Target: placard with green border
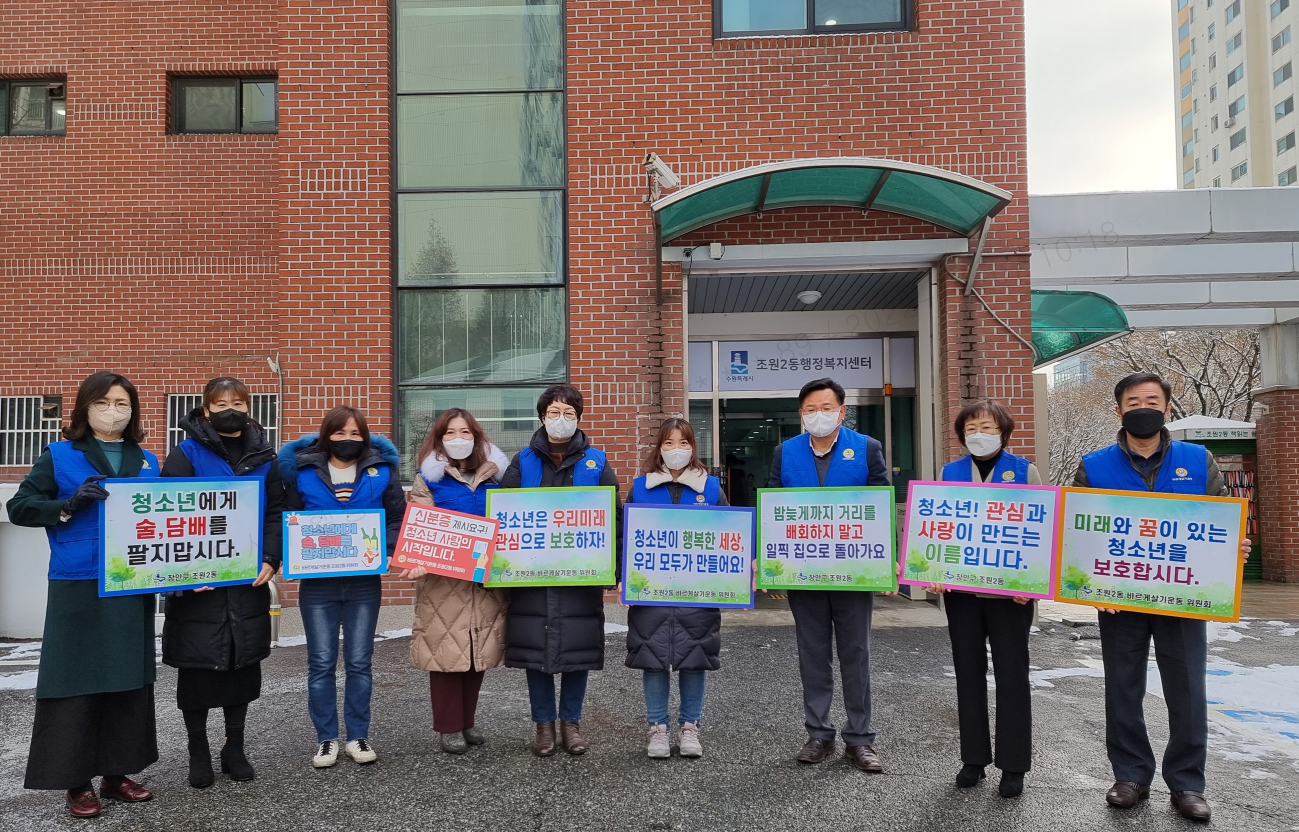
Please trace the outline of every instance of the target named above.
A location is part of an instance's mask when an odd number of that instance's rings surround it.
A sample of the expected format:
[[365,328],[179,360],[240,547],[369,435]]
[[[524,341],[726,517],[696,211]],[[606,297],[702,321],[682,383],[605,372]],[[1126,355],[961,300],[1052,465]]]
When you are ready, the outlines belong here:
[[896,591],[898,585],[895,567],[895,526],[894,489],[890,486],[758,489],[758,560],[757,587],[767,589],[818,589],[883,591]]
[[753,508],[662,504],[626,504],[624,508],[624,550],[622,602],[628,606],[645,605],[747,609],[753,606],[753,550],[756,512]]
[[1218,621],[1238,621],[1244,560],[1239,555],[1248,517],[1248,500],[1238,498],[1146,493],[1098,489],[1063,488],[1054,600],[1093,606]]
[[616,583],[615,550],[616,489],[611,486],[558,488],[491,489],[487,496],[487,516],[500,524],[486,586],[495,588],[574,585],[611,586]]

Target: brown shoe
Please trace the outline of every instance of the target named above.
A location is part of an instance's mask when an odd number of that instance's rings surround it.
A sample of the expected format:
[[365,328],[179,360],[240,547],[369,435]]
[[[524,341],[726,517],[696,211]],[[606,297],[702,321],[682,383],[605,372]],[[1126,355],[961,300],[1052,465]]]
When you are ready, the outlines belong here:
[[1116,781],[1106,795],[1106,799],[1109,804],[1118,808],[1126,809],[1134,807],[1139,801],[1147,799],[1149,795],[1149,786],[1129,781]]
[[1211,815],[1211,809],[1201,792],[1171,790],[1171,803],[1182,816],[1188,819],[1201,822],[1209,822]]
[[81,789],[68,790],[66,800],[68,809],[72,816],[79,818],[91,818],[99,816],[102,811],[102,805],[94,790],[93,785],[89,785]]
[[556,752],[556,735],[554,722],[538,722],[536,726],[536,734],[532,748],[534,755],[541,757],[550,757]]
[[834,751],[835,741],[810,737],[796,757],[798,763],[809,764],[814,764],[822,762]]
[[871,745],[848,745],[845,749],[845,757],[851,761],[856,768],[864,772],[873,773],[882,773],[882,762]]
[[581,755],[587,751],[588,745],[579,732],[579,721],[562,720],[560,724],[560,733],[563,746],[567,752],[573,755]]
[[107,777],[102,780],[99,794],[101,800],[115,800],[130,803],[149,801],[153,798],[153,792],[128,778],[123,777],[118,780],[111,780]]

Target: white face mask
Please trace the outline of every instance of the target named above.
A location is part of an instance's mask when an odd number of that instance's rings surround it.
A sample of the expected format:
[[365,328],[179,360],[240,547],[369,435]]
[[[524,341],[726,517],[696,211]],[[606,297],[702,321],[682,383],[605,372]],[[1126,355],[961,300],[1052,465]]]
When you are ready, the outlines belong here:
[[102,412],[92,406],[87,413],[88,423],[97,434],[112,435],[120,434],[126,427],[132,415],[132,410],[121,411],[112,408]]
[[970,453],[977,457],[985,457],[997,452],[1001,447],[1001,437],[998,435],[979,433],[965,435],[965,444]]
[[803,424],[808,433],[818,438],[827,436],[834,432],[839,426],[840,415],[838,411],[818,411],[810,415],[803,415],[802,420]]
[[674,448],[670,449],[661,449],[661,454],[665,464],[669,470],[681,470],[687,467],[693,458],[693,451],[689,448]]
[[562,417],[557,417],[544,420],[547,435],[552,439],[558,441],[566,441],[572,437],[576,431],[578,423],[577,419],[569,419]]
[[443,440],[444,449],[449,459],[454,460],[461,460],[465,459],[471,455],[475,446],[474,439],[458,438],[447,439]]

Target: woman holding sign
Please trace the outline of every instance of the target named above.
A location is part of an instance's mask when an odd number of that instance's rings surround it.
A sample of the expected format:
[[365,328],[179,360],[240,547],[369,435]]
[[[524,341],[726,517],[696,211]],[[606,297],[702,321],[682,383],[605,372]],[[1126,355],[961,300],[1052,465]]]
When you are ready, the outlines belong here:
[[261,697],[261,661],[269,656],[271,634],[269,581],[281,563],[281,513],[284,507],[283,483],[265,430],[248,416],[251,397],[247,387],[238,379],[223,377],[210,380],[203,390],[202,405],[180,419],[179,425],[189,436],[170,452],[161,471],[164,477],[232,478],[251,477],[263,479],[265,492],[261,571],[252,585],[236,585],[172,593],[167,601],[162,643],[164,664],[178,668],[176,698],[188,732],[189,784],[196,789],[211,786],[215,779],[207,733],[208,712],[213,708],[223,708],[225,741],[220,753],[222,771],[236,781],[254,780],[255,772],[244,752],[245,721],[249,703]]
[[[649,732],[647,755],[658,760],[671,757],[668,704],[671,670],[677,669],[680,695],[679,728],[679,750],[682,757],[703,757],[699,735],[706,685],[706,672],[720,669],[721,609],[665,606],[634,605],[628,608],[627,667],[642,669]],[[642,474],[635,479],[628,504],[692,504],[718,506],[729,505],[719,483],[697,457],[693,427],[683,418],[669,418],[662,423],[656,442],[642,463]]]
[[[46,618],[35,699],[34,724],[24,786],[29,789],[66,790],[67,807],[74,817],[95,817],[102,811],[101,799],[135,803],[152,799],[152,792],[125,776],[142,770],[158,759],[153,691],[155,679],[153,595],[139,594],[100,598],[98,546],[102,533],[99,504],[110,495],[98,481],[111,477],[158,477],[157,457],[143,449],[138,394],[130,380],[112,372],[96,372],[80,385],[69,424],[62,432],[66,440],[48,445],[6,507],[15,525],[46,528],[51,550]],[[97,796],[92,779],[97,775],[103,776]]]
[[[401,572],[402,580],[418,579],[410,656],[411,666],[429,672],[434,727],[444,753],[464,754],[471,745],[482,745],[486,738],[475,726],[476,705],[486,670],[503,664],[508,590],[493,590],[468,580],[429,574],[422,565]],[[472,413],[461,408],[450,408],[439,416],[418,451],[419,471],[408,498],[410,502],[485,517],[487,492],[496,487],[508,464],[508,459],[487,437]]]
[[[949,624],[957,686],[958,712],[963,766],[956,778],[957,787],[972,787],[985,777],[984,768],[993,761],[987,706],[987,651],[990,643],[996,684],[996,765],[1003,771],[998,789],[1002,797],[1015,797],[1022,793],[1024,776],[1031,763],[1031,718],[1028,641],[1035,610],[1025,597],[949,591],[939,583],[929,587],[936,593],[947,592],[944,605]],[[980,401],[965,406],[955,418],[955,435],[970,454],[944,466],[943,481],[1041,485],[1041,477],[1034,464],[1005,450],[1016,425],[1007,407],[998,401]]]
[[[588,746],[579,729],[589,670],[602,670],[605,651],[603,589],[595,586],[538,586],[512,590],[506,640],[506,666],[526,669],[531,715],[537,728],[532,749],[535,755],[548,757],[556,753],[556,718],[560,723],[560,741],[568,754],[584,754]],[[593,447],[578,426],[585,404],[581,393],[571,386],[559,385],[546,389],[538,400],[537,413],[543,424],[533,435],[528,446],[513,458],[501,482],[501,488],[555,488],[575,486],[619,486],[603,452]],[[556,709],[555,677],[561,675],[559,701]]]
[[[346,753],[358,764],[374,763],[378,758],[368,738],[371,719],[372,658],[381,594],[381,576],[373,575],[311,577],[302,581],[298,596],[307,640],[309,712],[319,741],[312,763],[317,769],[336,765],[339,753],[336,678],[340,628],[344,636]],[[338,405],[325,416],[318,435],[305,437],[283,446],[278,456],[288,509],[305,511],[383,510],[389,555],[398,538],[406,501],[399,474],[399,457],[395,446],[384,437],[370,434],[364,415],[356,408]]]

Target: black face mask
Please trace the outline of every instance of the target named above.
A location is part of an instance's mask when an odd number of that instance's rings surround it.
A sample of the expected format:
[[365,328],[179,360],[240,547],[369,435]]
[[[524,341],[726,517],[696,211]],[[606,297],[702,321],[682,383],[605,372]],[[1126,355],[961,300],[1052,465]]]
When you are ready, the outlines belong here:
[[361,440],[330,440],[329,445],[333,456],[338,459],[345,462],[352,462],[358,459],[363,453],[365,446],[365,442]]
[[1149,438],[1160,432],[1165,423],[1165,415],[1163,411],[1152,408],[1140,408],[1125,412],[1122,416],[1122,423],[1124,431],[1131,436],[1141,439]]
[[240,433],[248,425],[249,417],[247,413],[232,408],[224,410],[210,412],[208,419],[215,430],[220,433]]

